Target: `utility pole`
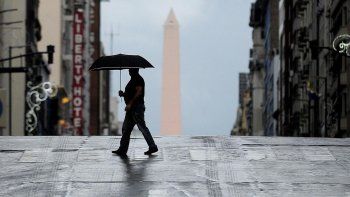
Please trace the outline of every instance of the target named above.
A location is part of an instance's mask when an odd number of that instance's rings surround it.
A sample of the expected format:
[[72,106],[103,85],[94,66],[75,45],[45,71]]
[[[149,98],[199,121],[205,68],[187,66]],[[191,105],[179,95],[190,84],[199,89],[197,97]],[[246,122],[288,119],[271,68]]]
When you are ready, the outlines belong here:
[[[9,136],[12,136],[12,75],[13,74],[9,73],[9,102],[8,100],[9,104],[9,113],[8,111],[9,115]],[[9,58],[13,57],[12,56],[12,46],[10,46],[9,49]],[[9,67],[11,70],[12,66],[12,62],[10,58],[9,63]]]
[[[120,28],[120,26],[118,23],[117,31],[118,32],[114,33],[114,29],[112,25],[111,30],[111,31],[109,35],[110,35],[110,55],[113,55],[114,51],[114,36],[116,36],[118,38],[120,34],[119,32]],[[119,39],[115,40],[118,41],[118,40]]]
[[[119,33],[119,25],[118,23],[117,32],[118,33],[114,33],[114,29],[112,24],[111,29],[111,31],[109,37],[110,35],[110,55],[113,55],[114,53],[114,36],[118,37],[117,38],[116,40],[118,41]],[[111,95],[110,91],[112,86],[111,81],[111,76],[110,78],[111,73],[109,71],[105,71],[108,72],[108,81],[107,88],[109,92],[109,95]],[[108,115],[109,128],[109,132],[112,132],[111,131],[111,124],[109,116]],[[119,75],[120,83],[120,90],[121,88],[121,70],[119,71],[120,77]],[[116,118],[118,123],[118,112]],[[107,105],[110,105],[110,99],[108,99],[109,104]],[[117,100],[118,103],[119,101],[119,99],[115,99]],[[117,106],[119,105],[117,102]]]
[[[111,27],[111,31],[109,35],[110,37],[110,55],[113,55],[114,53],[114,36],[118,37],[117,38],[116,42],[117,40],[118,42],[118,38],[120,34],[119,31],[120,33],[120,26],[118,23],[117,32],[118,33],[114,33],[114,29],[112,25]],[[119,72],[120,77],[119,75],[120,82],[119,83],[120,87],[119,90],[121,90],[121,69]],[[111,85],[110,86],[111,88]]]

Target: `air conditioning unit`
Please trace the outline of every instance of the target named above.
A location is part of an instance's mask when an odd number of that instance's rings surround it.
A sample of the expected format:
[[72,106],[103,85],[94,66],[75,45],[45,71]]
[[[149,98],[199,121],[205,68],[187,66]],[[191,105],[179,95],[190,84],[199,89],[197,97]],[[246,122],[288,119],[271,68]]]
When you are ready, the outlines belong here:
[[8,114],[6,108],[7,110],[7,90],[3,89],[0,89],[0,127],[2,128],[7,127],[7,120]]

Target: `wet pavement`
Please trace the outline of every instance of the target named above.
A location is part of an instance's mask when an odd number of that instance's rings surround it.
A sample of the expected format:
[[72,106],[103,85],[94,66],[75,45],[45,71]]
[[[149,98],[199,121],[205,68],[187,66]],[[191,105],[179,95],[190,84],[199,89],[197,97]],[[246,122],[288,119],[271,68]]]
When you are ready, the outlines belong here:
[[219,136],[215,137],[164,137],[154,138],[160,150],[156,155],[149,157],[142,154],[148,148],[143,138],[135,137],[131,140],[128,159],[123,159],[110,153],[118,147],[120,138],[112,136],[98,137],[79,137],[63,136],[61,137],[0,137],[0,196],[104,196],[148,196],[153,197],[176,196],[216,196],[315,196],[350,196],[350,139],[298,138],[240,137]]

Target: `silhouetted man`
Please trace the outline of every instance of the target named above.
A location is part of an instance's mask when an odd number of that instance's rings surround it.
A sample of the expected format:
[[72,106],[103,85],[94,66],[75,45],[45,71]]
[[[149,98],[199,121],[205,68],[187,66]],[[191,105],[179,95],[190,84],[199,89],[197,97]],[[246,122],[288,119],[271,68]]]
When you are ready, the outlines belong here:
[[146,125],[144,119],[145,106],[144,103],[145,83],[143,79],[138,72],[140,70],[136,68],[134,69],[129,69],[129,74],[131,78],[126,87],[124,92],[119,90],[119,96],[124,98],[126,105],[125,109],[126,113],[122,128],[122,137],[120,142],[120,146],[118,150],[112,152],[121,156],[127,156],[126,154],[128,150],[130,140],[130,136],[134,126],[137,125],[139,129],[142,133],[150,149],[143,154],[150,155],[158,151],[158,149],[149,130]]

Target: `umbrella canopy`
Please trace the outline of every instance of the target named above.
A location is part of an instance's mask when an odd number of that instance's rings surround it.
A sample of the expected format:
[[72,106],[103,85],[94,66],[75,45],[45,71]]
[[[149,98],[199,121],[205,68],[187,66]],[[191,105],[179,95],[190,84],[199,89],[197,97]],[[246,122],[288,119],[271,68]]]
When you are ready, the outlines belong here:
[[99,58],[90,66],[89,71],[108,70],[118,70],[134,68],[154,68],[146,59],[138,55],[133,55],[117,54],[119,55],[105,56]]

